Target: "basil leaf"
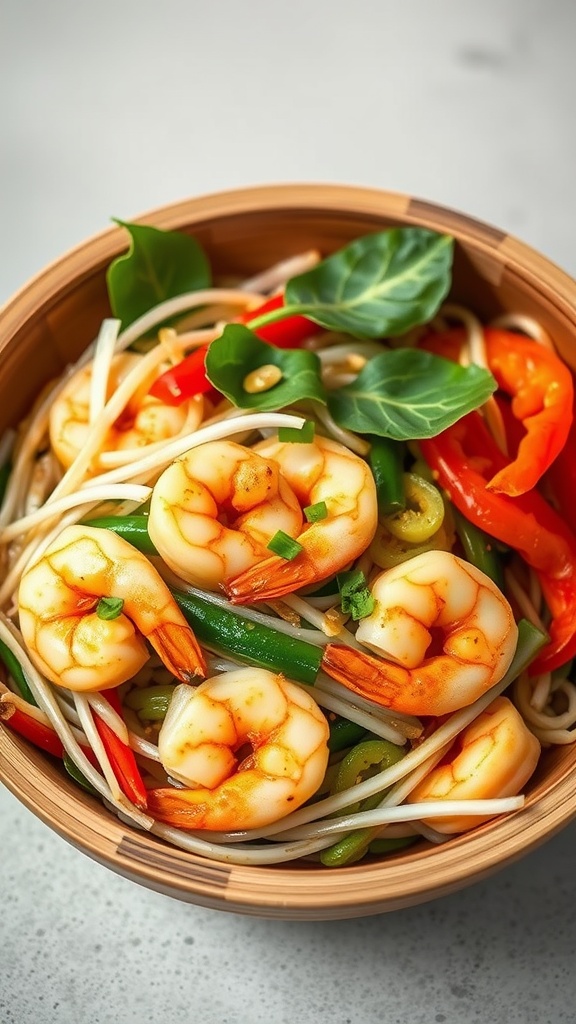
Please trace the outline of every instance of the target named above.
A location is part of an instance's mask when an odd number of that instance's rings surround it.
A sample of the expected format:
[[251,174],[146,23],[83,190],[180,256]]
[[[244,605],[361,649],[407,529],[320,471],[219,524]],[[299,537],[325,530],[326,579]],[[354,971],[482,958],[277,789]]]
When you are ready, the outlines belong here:
[[[314,399],[326,403],[325,392],[320,376],[320,361],[315,353],[301,349],[279,349],[260,340],[251,330],[240,324],[228,324],[220,337],[216,338],[209,346],[205,362],[206,373],[212,385],[238,407],[265,411],[276,410],[302,399]],[[273,364],[282,370],[282,379],[268,390],[249,394],[242,384],[248,374],[267,364]]]
[[192,237],[180,232],[160,230],[152,226],[131,223],[116,219],[116,223],[126,228],[132,238],[128,253],[117,258],[110,265],[107,272],[107,285],[110,304],[114,316],[120,319],[124,328],[162,301],[188,292],[208,287],[211,282],[211,272],[208,260],[200,244]]
[[424,438],[434,436],[486,401],[496,388],[496,382],[489,372],[475,365],[465,367],[425,351],[416,349],[398,349],[372,357],[352,383],[328,394],[328,410],[341,426],[360,433],[369,433],[401,440]]
[[450,289],[453,238],[424,229],[408,227],[391,229],[362,237],[327,258],[311,270],[290,280],[285,289],[286,314],[296,312],[305,315],[327,329],[344,331],[360,337],[378,338],[390,335],[398,336],[433,317]]

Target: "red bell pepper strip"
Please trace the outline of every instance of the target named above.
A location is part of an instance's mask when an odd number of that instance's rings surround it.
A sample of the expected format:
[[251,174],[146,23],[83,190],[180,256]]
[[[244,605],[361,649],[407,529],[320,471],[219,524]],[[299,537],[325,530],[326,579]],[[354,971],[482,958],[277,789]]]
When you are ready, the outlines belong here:
[[[208,348],[207,344],[198,348],[176,365],[157,378],[150,388],[150,395],[169,405],[178,405],[198,394],[205,394],[213,390],[205,372],[205,359]],[[298,347],[304,339],[321,330],[316,324],[302,316],[297,315],[287,317],[279,321],[257,327],[255,332],[259,338],[281,348],[291,348]],[[278,294],[257,308],[245,311],[238,321],[249,326],[252,321],[283,307],[283,294]]]
[[[320,333],[322,329],[312,321],[301,315],[293,315],[271,323],[254,327],[254,333],[261,339],[282,349],[298,347],[307,338],[316,333]],[[240,318],[240,322],[249,325],[269,313],[282,308],[284,304],[284,297],[282,293],[278,293],[257,308],[245,311]]]
[[529,671],[534,672],[548,671],[568,661],[576,652],[576,537],[541,494],[535,489],[515,498],[487,490],[487,477],[491,477],[506,463],[478,412],[469,414],[437,436],[420,442],[422,454],[456,507],[467,518],[489,534],[519,552],[527,563],[537,572],[552,619],[549,629],[550,642],[539,655]]
[[[144,811],[147,806],[147,791],[139,771],[133,752],[129,746],[123,742],[104,720],[94,713],[94,722],[116,778],[122,791],[134,805]],[[121,704],[115,691],[110,690],[105,694],[108,701],[115,711],[121,715]]]
[[488,365],[500,388],[512,397],[511,409],[515,417],[522,422],[526,430],[526,436],[521,440],[515,460],[496,474],[488,484],[489,489],[513,496],[524,493],[534,487],[562,449],[566,441],[571,424],[574,392],[570,370],[553,351],[533,340],[513,332],[488,328],[484,332]]
[[576,402],[575,400],[574,414],[567,440],[563,448],[550,467],[545,477],[545,484],[551,494],[552,499],[562,517],[576,534]]
[[[565,445],[573,415],[574,389],[570,370],[554,352],[534,340],[515,332],[492,328],[484,328],[484,337],[487,363],[501,390],[511,397],[511,413],[524,428],[515,456],[507,465],[503,465],[487,483],[488,489],[512,496],[524,494],[535,486]],[[461,328],[437,335],[429,335],[421,343],[422,347],[451,359],[456,359],[464,336]]]
[[37,747],[57,758],[62,759],[64,755],[64,748],[56,732],[49,726],[26,714],[11,702],[0,703],[0,721],[6,722],[14,731]]
[[[65,751],[63,745],[58,735],[52,726],[40,721],[32,715],[25,713],[25,703],[19,696],[4,690],[0,702],[0,721],[4,721],[17,733],[39,748],[57,758],[63,759]],[[98,762],[91,748],[80,746],[83,752],[93,766],[98,767]]]

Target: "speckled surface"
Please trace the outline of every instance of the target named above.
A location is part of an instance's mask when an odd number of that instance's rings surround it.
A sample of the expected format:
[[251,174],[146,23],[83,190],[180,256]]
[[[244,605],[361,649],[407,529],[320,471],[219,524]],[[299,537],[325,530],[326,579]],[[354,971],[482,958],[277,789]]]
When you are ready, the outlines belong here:
[[[574,130],[576,9],[570,0],[415,1],[401,6],[384,0],[358,0],[353,6],[321,0],[208,2],[200,0],[101,0],[91,7],[66,0],[4,0],[0,31],[0,65],[4,98],[0,108],[0,302],[51,258],[107,225],[110,215],[129,217],[191,194],[268,181],[328,180],[395,189],[455,207],[509,230],[575,274],[574,247],[576,135]],[[143,1021],[208,1024],[279,1022],[350,1024],[544,1024],[575,1020],[576,876],[574,864],[576,825],[491,879],[437,902],[380,917],[332,923],[277,922],[222,913],[177,903],[116,876],[64,843],[4,791],[0,793],[2,876],[0,1024],[139,1024]]]

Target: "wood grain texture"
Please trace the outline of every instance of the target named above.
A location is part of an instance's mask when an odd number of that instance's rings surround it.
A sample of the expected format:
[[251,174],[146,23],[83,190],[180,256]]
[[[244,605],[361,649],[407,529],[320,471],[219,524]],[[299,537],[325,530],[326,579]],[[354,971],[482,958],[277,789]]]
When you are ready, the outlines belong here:
[[[329,871],[307,863],[268,868],[249,868],[215,863],[170,847],[162,840],[126,826],[64,776],[60,766],[0,725],[0,779],[33,813],[80,850],[128,878],[178,899],[214,908],[286,919],[335,919],[381,913],[424,902],[479,880],[538,846],[565,825],[576,814],[576,752],[566,746],[544,755],[522,810],[434,848],[424,842],[387,860]],[[313,246],[327,253],[361,234],[390,225],[417,223],[453,234],[457,240],[452,299],[469,305],[485,318],[510,309],[536,315],[549,330],[568,362],[576,365],[576,287],[573,281],[545,258],[499,230],[418,199],[372,190],[330,185],[287,185],[248,189],[193,199],[141,216],[143,222],[194,233],[209,252],[217,275],[250,274],[278,259]],[[109,314],[104,277],[109,260],[127,248],[123,230],[112,227],[56,261],[21,290],[0,312],[0,430],[25,413],[41,386],[81,352],[96,334],[102,317]]]

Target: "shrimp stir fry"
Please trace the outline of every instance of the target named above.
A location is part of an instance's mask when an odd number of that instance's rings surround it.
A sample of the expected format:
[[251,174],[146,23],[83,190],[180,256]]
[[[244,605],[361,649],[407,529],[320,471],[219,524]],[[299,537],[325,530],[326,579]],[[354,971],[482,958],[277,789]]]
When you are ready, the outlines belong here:
[[[407,802],[486,799],[517,795],[535,771],[541,750],[539,740],[530,732],[519,713],[508,698],[499,696],[459,735],[455,744],[440,764],[433,769],[409,794]],[[488,819],[463,815],[431,818],[429,824],[437,831],[449,834],[465,831]]]
[[323,666],[328,673],[348,687],[394,710],[417,715],[438,716],[468,706],[503,677],[514,655],[518,633],[511,606],[490,578],[471,564],[449,552],[429,550],[379,575],[373,584],[374,611],[359,623],[356,639],[377,654],[379,658],[333,644],[327,645]]
[[[147,558],[124,540],[108,530],[72,525],[61,532],[58,538],[23,575],[18,596],[20,627],[29,651],[39,670],[54,683],[74,691],[94,691],[115,687],[132,677],[148,661],[149,653],[144,639],[151,643],[166,665],[179,679],[187,681],[206,675],[204,659],[193,633],[164,582]],[[110,618],[110,604],[102,606],[101,599],[117,602]]]
[[367,463],[342,445],[327,438],[317,436],[312,444],[299,444],[271,439],[255,445],[255,450],[262,456],[275,462],[297,496],[303,508],[325,501],[327,513],[325,518],[306,525],[296,539],[303,550],[289,561],[277,555],[269,556],[227,582],[226,590],[232,602],[239,604],[280,597],[297,588],[317,583],[338,572],[362,554],[373,538],[376,531],[378,514],[375,483]]
[[161,475],[153,490],[148,527],[150,537],[166,563],[182,578],[195,585],[216,591],[225,580],[245,571],[265,558],[267,544],[278,529],[292,535],[300,533],[303,518],[298,499],[281,473],[276,462],[234,442],[223,440],[205,444],[191,450],[171,464]]
[[[129,400],[122,414],[108,431],[101,450],[108,452],[137,449],[169,439],[185,430],[192,431],[198,427],[202,419],[204,408],[202,396],[196,396],[177,406],[165,404],[148,393],[149,386],[159,371],[154,371],[151,379],[145,380]],[[93,366],[89,365],[77,371],[69,380],[52,405],[50,413],[49,430],[51,446],[61,464],[67,468],[73,463],[88,438],[90,430],[90,398]],[[107,397],[111,396],[130,372],[140,364],[143,357],[137,353],[123,352],[113,358],[108,379]]]
[[279,820],[308,800],[318,789],[324,777],[328,760],[328,727],[326,719],[312,698],[301,688],[281,676],[262,669],[238,669],[206,680],[194,690],[184,685],[176,688],[159,736],[159,754],[166,772],[190,788],[156,788],[149,793],[149,810],[162,821],[184,828],[228,831],[258,827]]
[[[551,465],[561,454],[570,463],[572,392],[555,364],[561,360],[538,343],[515,344],[521,326],[496,331],[459,306],[442,305],[449,292],[450,239],[424,230],[404,236],[400,227],[390,236],[376,230],[317,267],[318,253],[293,258],[235,288],[181,293],[177,269],[192,240],[176,244],[171,231],[157,252],[176,253],[165,265],[167,299],[134,319],[110,295],[114,317],[66,377],[48,386],[21,425],[0,439],[0,690],[9,727],[62,760],[63,751],[108,805],[182,849],[232,864],[270,864],[305,857],[340,866],[379,852],[390,842],[434,841],[522,807],[520,792],[538,764],[541,744],[571,742],[576,734],[576,679],[570,663],[576,647],[576,542]],[[547,399],[559,380],[564,393],[543,412],[553,441],[535,467],[523,464],[513,420],[536,421],[542,410],[518,406],[517,376],[533,398],[535,365]],[[453,366],[438,326],[462,319]],[[142,224],[130,241],[152,261],[154,249]],[[494,485],[522,469],[523,486]],[[215,273],[237,273],[223,261]],[[386,763],[381,744],[394,748]]]

